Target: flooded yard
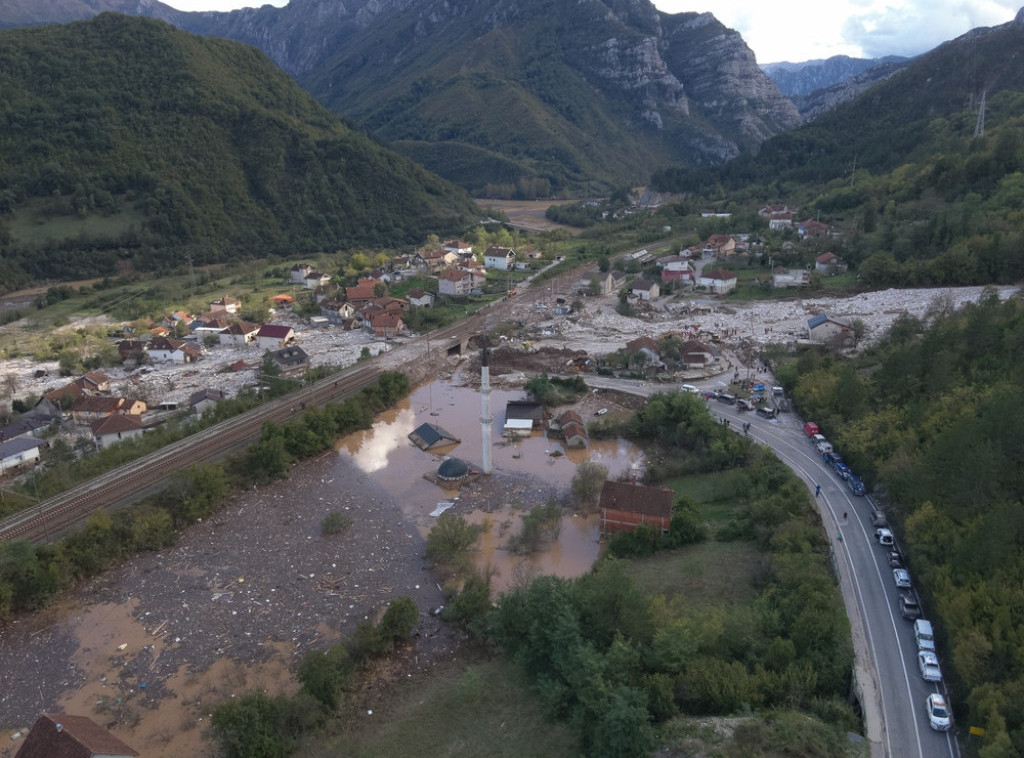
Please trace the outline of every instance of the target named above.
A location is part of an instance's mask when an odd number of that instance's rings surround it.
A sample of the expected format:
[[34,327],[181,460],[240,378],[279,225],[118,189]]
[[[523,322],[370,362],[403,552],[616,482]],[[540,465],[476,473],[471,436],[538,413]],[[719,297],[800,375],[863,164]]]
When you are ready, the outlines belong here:
[[[461,645],[461,636],[430,613],[445,601],[423,553],[425,536],[437,518],[431,515],[443,501],[471,521],[488,525],[477,554],[481,568],[492,571],[496,591],[543,572],[573,577],[589,570],[599,551],[596,515],[567,513],[555,540],[536,555],[516,556],[506,549],[507,538],[518,531],[520,516],[533,507],[564,498],[579,461],[590,459],[604,464],[613,477],[642,464],[641,451],[625,441],[599,441],[586,450],[565,452],[561,442],[538,431],[513,443],[501,437],[506,400],[523,398],[522,391],[494,390],[491,395],[493,476],[475,476],[444,489],[423,476],[435,472],[444,457],[413,446],[407,434],[426,420],[437,423],[462,440],[442,451],[481,466],[480,395],[473,390],[447,381],[421,387],[368,430],[340,441],[336,450],[294,468],[288,480],[237,494],[218,515],[188,529],[171,549],[143,555],[85,583],[50,608],[0,627],[0,726],[6,736],[0,744],[0,758],[13,756],[22,742],[9,736],[30,726],[41,712],[67,712],[91,717],[148,758],[215,755],[207,730],[213,706],[255,688],[274,694],[295,688],[292,672],[304,653],[335,643],[398,596],[411,596],[422,613],[415,655],[402,664],[402,677],[422,677]],[[321,535],[320,521],[332,510],[345,514],[353,524],[344,534],[328,538]]]

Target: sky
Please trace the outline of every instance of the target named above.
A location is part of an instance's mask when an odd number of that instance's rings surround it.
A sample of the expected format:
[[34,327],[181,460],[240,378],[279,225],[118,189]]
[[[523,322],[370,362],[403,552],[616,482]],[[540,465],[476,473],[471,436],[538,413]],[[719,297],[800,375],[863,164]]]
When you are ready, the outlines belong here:
[[[761,64],[785,61],[800,62],[840,55],[864,58],[877,58],[889,55],[914,56],[977,27],[1000,25],[1013,19],[1024,0],[776,0],[653,0],[656,7],[666,13],[709,11],[726,26],[739,32]],[[162,0],[167,4],[182,10],[224,10],[266,4],[266,0]],[[269,0],[269,4],[283,6],[287,0]]]

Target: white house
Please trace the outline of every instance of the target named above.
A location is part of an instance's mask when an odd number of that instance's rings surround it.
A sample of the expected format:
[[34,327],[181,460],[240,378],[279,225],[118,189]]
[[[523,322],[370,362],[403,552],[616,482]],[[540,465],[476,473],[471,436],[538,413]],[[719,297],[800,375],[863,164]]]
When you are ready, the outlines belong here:
[[834,317],[830,317],[823,313],[808,319],[808,335],[810,340],[817,342],[828,342],[832,341],[847,342],[852,342],[854,338],[852,324],[847,320]]
[[228,396],[223,390],[211,388],[206,388],[192,394],[188,400],[191,413],[197,416],[201,416],[205,411],[214,407],[228,398]]
[[314,267],[309,264],[302,263],[293,266],[290,271],[290,282],[303,285],[307,274],[313,271]]
[[810,271],[803,269],[789,269],[781,267],[777,267],[772,270],[772,285],[776,288],[780,288],[799,287],[809,285],[810,281]]
[[698,280],[697,284],[706,288],[713,292],[720,294],[725,294],[735,289],[737,284],[737,275],[730,271],[723,269],[714,269],[710,271],[703,272]]
[[199,349],[182,340],[169,337],[160,337],[150,341],[147,350],[151,363],[161,362],[192,363],[199,360],[201,354]]
[[309,271],[305,276],[303,283],[303,289],[314,290],[329,283],[331,278],[330,275],[314,271]]
[[406,293],[406,297],[411,307],[432,307],[434,300],[433,294],[420,288],[412,288]]
[[636,279],[630,285],[630,294],[642,300],[654,300],[660,296],[660,286],[657,282],[644,279]]
[[229,326],[218,334],[218,340],[221,345],[234,345],[243,346],[253,342],[260,327],[257,325],[243,321],[237,321]]
[[441,273],[438,277],[438,292],[442,295],[455,295],[457,296],[468,295],[472,292],[474,276],[471,272],[458,269],[449,269]]
[[122,415],[116,414],[105,418],[97,419],[89,424],[97,447],[103,449],[119,442],[140,437],[143,433],[143,424],[137,416]]
[[256,344],[261,350],[281,348],[294,339],[295,335],[294,330],[289,326],[277,324],[263,324],[256,333],[255,340]]
[[241,302],[238,300],[230,297],[224,296],[210,303],[210,310],[214,312],[221,311],[225,311],[230,314],[234,314],[237,313],[241,306]]
[[815,269],[825,275],[832,275],[845,272],[848,267],[846,262],[840,257],[831,252],[826,252],[816,257],[815,262]]
[[510,249],[495,245],[487,247],[484,256],[484,266],[491,269],[508,271],[514,269],[515,259],[515,252]]
[[0,473],[13,469],[37,463],[40,457],[40,449],[45,443],[40,440],[21,437],[0,443]]

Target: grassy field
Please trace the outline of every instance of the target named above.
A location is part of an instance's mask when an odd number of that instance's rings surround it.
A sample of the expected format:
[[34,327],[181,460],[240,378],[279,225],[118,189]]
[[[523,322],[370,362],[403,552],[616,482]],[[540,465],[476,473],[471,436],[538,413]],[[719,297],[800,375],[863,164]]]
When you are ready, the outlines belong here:
[[297,754],[309,758],[391,758],[395,756],[445,756],[449,758],[475,758],[482,755],[497,758],[538,758],[579,755],[582,750],[571,728],[545,719],[535,694],[527,688],[518,669],[511,662],[495,659],[467,666],[457,660],[431,672],[430,677],[400,689],[388,697],[387,703],[371,715],[362,710],[354,715],[345,733],[320,737],[309,742]]

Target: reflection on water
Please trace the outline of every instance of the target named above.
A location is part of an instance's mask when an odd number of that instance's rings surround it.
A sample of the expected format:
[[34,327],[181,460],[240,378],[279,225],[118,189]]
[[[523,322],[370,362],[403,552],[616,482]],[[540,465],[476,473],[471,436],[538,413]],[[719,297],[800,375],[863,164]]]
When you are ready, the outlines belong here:
[[[458,493],[442,489],[423,477],[436,471],[446,455],[461,458],[479,470],[481,464],[480,394],[474,389],[442,381],[417,389],[397,407],[381,415],[371,429],[352,434],[340,442],[339,451],[376,480],[425,531],[436,521],[430,515],[440,501],[452,500]],[[578,464],[589,459],[607,467],[610,479],[640,468],[644,462],[641,449],[624,439],[592,441],[589,448],[566,450],[561,440],[548,438],[542,430],[534,430],[530,436],[513,441],[502,436],[506,402],[525,398],[522,390],[491,390],[492,431],[491,459],[494,472],[532,476],[563,491],[568,489]],[[507,538],[500,529],[519,531],[519,514],[503,510],[496,513],[471,515],[478,524],[490,517],[497,532],[484,537],[480,552],[482,564],[490,564],[497,573],[494,586],[506,588],[518,581],[514,574],[553,573],[571,577],[588,571],[599,551],[597,517],[566,517],[559,539],[540,555],[515,561],[503,547]],[[423,422],[437,424],[462,441],[427,453],[414,446],[406,436]],[[528,507],[542,503],[523,503]]]
[[389,455],[402,446],[410,444],[407,435],[417,427],[416,414],[406,405],[391,410],[369,430],[345,437],[342,444],[352,456],[355,463],[364,471],[371,473],[387,468]]

